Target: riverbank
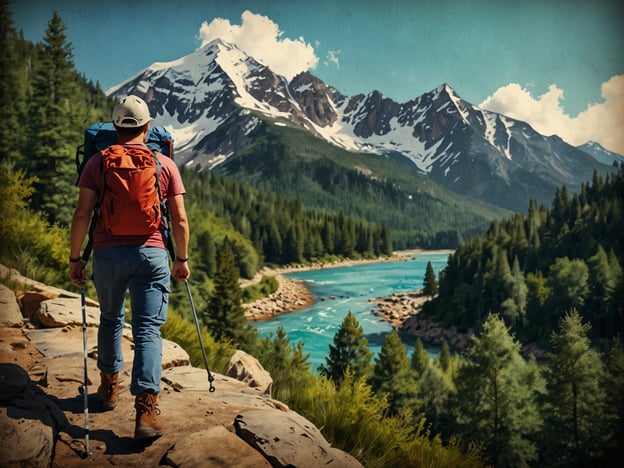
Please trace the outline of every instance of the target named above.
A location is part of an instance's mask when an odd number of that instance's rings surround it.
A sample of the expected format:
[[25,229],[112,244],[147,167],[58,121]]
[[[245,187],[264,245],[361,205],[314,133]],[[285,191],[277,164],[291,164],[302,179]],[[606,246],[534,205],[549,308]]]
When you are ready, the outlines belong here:
[[[473,328],[461,329],[456,326],[445,327],[433,318],[421,313],[423,304],[431,298],[425,295],[420,290],[393,294],[386,297],[379,297],[376,301],[377,309],[373,311],[374,315],[379,316],[380,320],[388,322],[397,329],[420,338],[423,343],[436,346],[441,346],[446,342],[450,348],[463,353],[469,349],[472,344],[472,338],[475,334]],[[544,361],[548,354],[534,343],[526,343],[521,346],[521,353],[526,359],[533,355],[537,360]]]
[[288,278],[283,275],[293,272],[333,268],[357,265],[395,261],[413,261],[413,255],[428,253],[449,253],[453,251],[443,250],[434,251],[416,250],[394,252],[392,256],[374,259],[349,260],[319,263],[308,265],[300,265],[274,269],[266,267],[260,271],[250,280],[241,280],[239,284],[243,287],[259,282],[263,276],[273,276],[278,280],[279,286],[277,291],[267,297],[251,303],[243,305],[247,319],[251,321],[267,320],[280,314],[298,311],[312,305],[316,299],[312,294],[304,282]]
[[279,284],[278,290],[274,293],[264,298],[248,304],[243,304],[246,318],[251,321],[267,320],[280,314],[298,311],[307,307],[314,303],[314,298],[310,291],[303,282],[284,277],[284,275],[266,271],[263,275],[275,276]]
[[432,297],[423,294],[422,290],[391,294],[386,297],[379,297],[376,301],[377,309],[373,310],[374,315],[379,316],[380,320],[389,322],[394,328],[418,337],[425,343],[441,347],[445,341],[451,348],[463,352],[471,346],[474,329],[461,330],[454,326],[444,327],[432,318],[421,313],[423,305]]

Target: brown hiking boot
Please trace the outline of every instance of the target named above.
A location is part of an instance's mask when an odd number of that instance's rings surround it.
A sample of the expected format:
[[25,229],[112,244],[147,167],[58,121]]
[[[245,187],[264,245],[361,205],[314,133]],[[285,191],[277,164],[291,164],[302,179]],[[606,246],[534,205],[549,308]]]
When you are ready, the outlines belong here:
[[119,372],[111,374],[100,372],[101,379],[101,383],[98,388],[97,392],[100,397],[103,409],[106,411],[116,408],[119,391],[119,387],[118,383],[119,377]]
[[134,438],[137,439],[154,438],[162,436],[163,423],[158,417],[160,411],[157,407],[157,401],[158,395],[145,392],[139,394],[135,396],[136,419]]

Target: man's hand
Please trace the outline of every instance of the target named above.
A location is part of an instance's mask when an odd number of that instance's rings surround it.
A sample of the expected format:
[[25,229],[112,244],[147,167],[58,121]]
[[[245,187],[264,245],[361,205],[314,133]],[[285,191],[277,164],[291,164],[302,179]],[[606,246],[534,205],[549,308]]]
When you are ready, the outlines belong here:
[[71,282],[80,287],[84,287],[86,283],[86,271],[85,264],[81,261],[76,262],[70,262],[69,267],[69,275]]
[[176,260],[173,265],[172,272],[173,277],[180,282],[184,282],[189,279],[190,274],[190,270],[187,261],[183,262]]

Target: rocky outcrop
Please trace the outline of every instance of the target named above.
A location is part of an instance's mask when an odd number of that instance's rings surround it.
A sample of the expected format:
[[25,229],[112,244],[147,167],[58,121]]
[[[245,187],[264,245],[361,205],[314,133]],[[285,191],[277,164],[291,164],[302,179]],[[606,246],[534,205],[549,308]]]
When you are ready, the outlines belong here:
[[471,328],[462,331],[457,326],[445,327],[433,318],[422,314],[417,314],[409,317],[404,321],[401,330],[419,337],[424,342],[438,346],[442,346],[445,341],[451,348],[462,352],[467,350],[472,344],[472,337],[475,331]]
[[20,309],[16,301],[15,294],[10,289],[5,286],[0,284],[0,327],[18,327],[22,325],[23,319]]
[[377,298],[376,302],[378,307],[373,313],[380,316],[382,320],[390,322],[394,327],[418,337],[424,342],[435,345],[440,347],[445,341],[451,348],[461,351],[466,351],[472,343],[471,337],[475,334],[472,329],[460,330],[456,327],[445,328],[433,318],[420,313],[422,306],[431,297],[423,295],[421,291],[411,291],[402,293],[395,293],[390,296]]
[[[81,302],[79,295],[28,281],[28,293],[21,293],[18,298],[1,288],[0,372],[0,455],[3,465],[65,467],[86,463],[97,466],[170,466],[245,467],[276,466],[302,467],[324,465],[341,467],[362,466],[353,457],[330,446],[320,432],[311,422],[270,397],[271,377],[252,357],[238,353],[231,361],[232,374],[245,381],[214,373],[216,392],[210,393],[206,370],[190,367],[187,353],[175,343],[166,340],[163,347],[163,374],[158,403],[165,426],[164,436],[149,442],[138,442],[133,439],[134,421],[133,397],[129,390],[133,346],[130,329],[125,329],[123,344],[125,368],[120,375],[120,392],[118,405],[113,411],[103,412],[96,394],[99,377],[97,366],[97,328],[99,313],[96,302],[87,299],[86,358],[88,414],[84,407],[84,356]],[[22,304],[18,318],[12,304]],[[87,438],[90,452],[86,453]]]
[[270,395],[273,381],[269,373],[265,370],[257,359],[238,349],[230,359],[224,373],[228,376],[248,384],[251,388],[258,388],[263,394]]
[[319,443],[323,438],[319,430],[306,419],[294,412],[276,414],[268,426],[266,418],[260,411],[247,411],[237,416],[235,426],[237,434],[250,445],[263,453],[273,467],[306,467],[331,466],[346,468],[360,466],[359,462],[349,455],[333,448],[328,444]]

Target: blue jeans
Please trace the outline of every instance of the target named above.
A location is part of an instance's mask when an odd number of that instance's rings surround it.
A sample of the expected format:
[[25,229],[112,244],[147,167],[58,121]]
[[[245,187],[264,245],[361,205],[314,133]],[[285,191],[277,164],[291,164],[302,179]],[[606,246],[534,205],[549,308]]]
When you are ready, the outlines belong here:
[[125,305],[126,291],[129,290],[132,319],[132,332],[134,343],[134,357],[130,390],[133,395],[144,392],[155,393],[160,392],[160,381],[162,373],[162,342],[160,327],[166,320],[170,287],[170,270],[167,250],[159,248],[138,245],[107,248],[94,251],[94,280],[100,304],[100,325],[98,331],[98,368],[105,373],[113,373],[121,371],[124,365],[122,351],[122,336],[125,317]]

